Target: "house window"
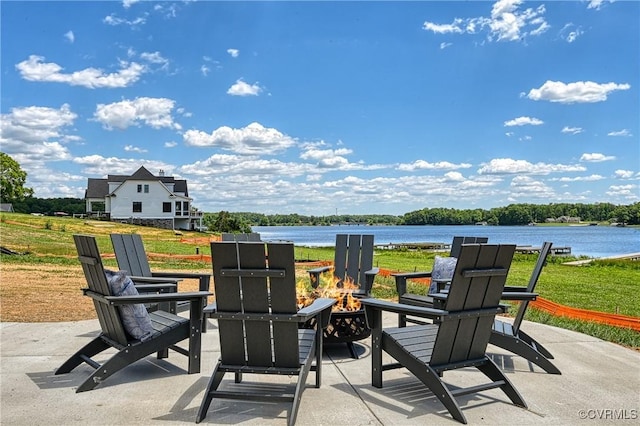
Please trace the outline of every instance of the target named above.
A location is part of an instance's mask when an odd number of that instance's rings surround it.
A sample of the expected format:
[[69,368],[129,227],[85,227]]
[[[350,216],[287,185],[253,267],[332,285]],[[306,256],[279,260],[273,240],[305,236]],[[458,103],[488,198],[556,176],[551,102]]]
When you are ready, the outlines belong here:
[[144,193],[149,193],[149,186],[150,185],[146,184],[144,186]]
[[142,212],[142,202],[133,202],[132,209],[132,210],[134,213],[138,213]]
[[140,193],[142,192],[142,186],[143,185],[139,184],[137,186],[137,192]]
[[187,201],[183,202],[183,211],[185,216],[188,215],[189,209],[189,202],[185,202]]
[[172,203],[170,202],[163,202],[163,212],[166,213],[170,213],[172,210]]
[[182,214],[181,209],[182,211],[182,202],[180,201],[176,201],[175,204],[175,215],[177,216],[181,216]]

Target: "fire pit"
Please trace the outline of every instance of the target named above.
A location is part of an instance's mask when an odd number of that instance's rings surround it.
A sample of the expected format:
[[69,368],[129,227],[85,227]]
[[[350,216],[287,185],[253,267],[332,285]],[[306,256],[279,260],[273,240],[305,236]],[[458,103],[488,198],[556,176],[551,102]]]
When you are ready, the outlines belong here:
[[[325,343],[346,343],[352,357],[356,359],[359,358],[353,342],[367,338],[371,335],[371,330],[367,325],[364,309],[362,307],[358,296],[353,294],[357,287],[343,283],[326,287],[319,286],[313,292],[307,293],[303,291],[299,291],[298,296],[298,304],[299,308],[309,305],[314,299],[319,297],[334,298],[338,301],[333,307],[328,327],[324,331],[323,335]],[[311,328],[315,326],[315,319],[305,324],[305,327]]]

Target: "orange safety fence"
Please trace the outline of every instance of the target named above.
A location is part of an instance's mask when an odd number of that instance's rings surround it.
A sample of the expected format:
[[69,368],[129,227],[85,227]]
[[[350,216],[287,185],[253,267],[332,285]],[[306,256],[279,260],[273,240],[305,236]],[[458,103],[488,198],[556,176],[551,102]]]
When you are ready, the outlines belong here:
[[575,319],[590,321],[620,327],[629,328],[640,332],[640,318],[616,314],[607,313],[570,307],[553,302],[539,297],[534,301],[530,302],[530,306],[544,311],[556,316],[560,316]]

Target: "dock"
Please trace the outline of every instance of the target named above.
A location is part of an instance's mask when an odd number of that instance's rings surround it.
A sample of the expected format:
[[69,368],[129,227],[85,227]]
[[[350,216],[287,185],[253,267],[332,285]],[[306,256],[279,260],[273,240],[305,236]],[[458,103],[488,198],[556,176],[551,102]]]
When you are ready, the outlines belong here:
[[451,243],[431,242],[415,242],[411,243],[399,243],[377,244],[373,245],[375,249],[386,250],[420,250],[443,251],[449,251],[451,248]]
[[[380,250],[404,250],[411,251],[422,250],[429,251],[448,252],[451,248],[451,243],[433,242],[411,242],[409,243],[399,243],[377,244],[373,247]],[[541,250],[541,247],[528,245],[516,246],[516,252],[522,254],[539,254]],[[566,246],[562,247],[556,247],[552,246],[550,253],[553,255],[571,255],[571,247]]]
[[[541,247],[536,247],[528,245],[523,246],[516,246],[516,252],[522,254],[539,254],[541,250]],[[552,246],[550,250],[550,255],[570,255],[572,250],[570,246]]]
[[596,260],[625,260],[640,261],[640,253],[631,253],[627,254],[617,255],[611,256],[579,260],[568,262],[563,263],[563,265],[576,266],[581,266],[592,262]]

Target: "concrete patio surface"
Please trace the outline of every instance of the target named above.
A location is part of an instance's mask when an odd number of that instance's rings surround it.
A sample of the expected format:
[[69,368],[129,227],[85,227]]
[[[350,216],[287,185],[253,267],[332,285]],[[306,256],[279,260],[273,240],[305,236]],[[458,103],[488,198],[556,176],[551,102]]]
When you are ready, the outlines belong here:
[[[130,366],[111,377],[93,391],[76,394],[75,390],[92,370],[85,363],[67,375],[55,376],[54,371],[71,355],[99,331],[98,320],[60,323],[0,323],[1,356],[0,361],[0,425],[73,425],[193,424],[210,374],[219,355],[219,343],[215,322],[210,320],[207,334],[203,334],[202,374],[186,375],[187,359],[182,355],[171,353],[168,361],[150,356]],[[514,406],[499,388],[457,398],[470,425],[515,425],[560,424],[567,425],[621,423],[638,424],[640,415],[640,353],[596,338],[562,329],[525,321],[522,329],[534,336],[556,356],[554,362],[563,375],[549,375],[521,358],[493,346],[488,351],[529,404],[527,409]],[[433,394],[404,369],[385,372],[383,389],[371,387],[370,338],[358,343],[360,359],[351,359],[345,345],[327,345],[323,362],[322,388],[313,388],[314,372],[310,373],[303,395],[297,425],[408,425],[427,424],[450,425],[458,424]],[[284,403],[272,404],[214,400],[203,424],[285,425],[289,405]],[[445,373],[446,382],[466,387],[481,382],[484,376],[474,368]],[[281,386],[295,383],[295,378],[269,376]],[[254,382],[256,386],[264,386],[263,377],[247,375],[243,383]],[[395,325],[395,316],[384,317],[390,325]],[[225,378],[226,386],[237,386]]]

